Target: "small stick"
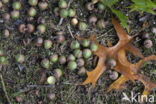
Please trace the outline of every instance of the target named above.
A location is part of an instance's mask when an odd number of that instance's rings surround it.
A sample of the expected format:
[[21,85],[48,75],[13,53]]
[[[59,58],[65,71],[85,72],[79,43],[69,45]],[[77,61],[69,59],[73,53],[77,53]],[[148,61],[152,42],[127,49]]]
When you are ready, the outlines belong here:
[[0,72],[0,77],[2,85],[2,88],[4,92],[6,97],[9,104],[12,104],[8,96],[5,85],[2,74]]
[[74,37],[71,31],[70,25],[69,23],[67,27],[70,34],[73,39]]

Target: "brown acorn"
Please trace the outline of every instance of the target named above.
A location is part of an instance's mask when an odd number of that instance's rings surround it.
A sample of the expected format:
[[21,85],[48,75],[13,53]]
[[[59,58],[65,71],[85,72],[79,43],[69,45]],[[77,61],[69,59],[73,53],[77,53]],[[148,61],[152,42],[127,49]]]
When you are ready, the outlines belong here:
[[65,64],[66,62],[66,57],[63,55],[59,57],[59,60],[60,64]]
[[39,47],[42,46],[43,42],[43,38],[40,37],[36,39],[35,44],[38,48]]
[[144,47],[147,48],[151,48],[153,45],[152,41],[149,39],[148,39],[144,41]]
[[27,29],[28,33],[32,33],[34,30],[35,29],[34,25],[30,24],[27,24]]
[[142,38],[144,39],[148,39],[149,38],[149,34],[147,33],[143,33]]
[[95,25],[95,24],[97,21],[97,17],[95,15],[91,15],[89,18],[89,23]]
[[85,62],[83,58],[78,59],[76,61],[78,66],[80,67],[84,66]]
[[37,23],[40,24],[44,24],[45,23],[45,19],[43,17],[39,17],[37,20]]
[[27,29],[25,24],[20,24],[18,30],[19,28],[19,32],[24,33],[25,33]]
[[94,9],[94,4],[90,2],[89,1],[86,5],[86,8],[90,11]]
[[8,38],[10,34],[8,29],[5,29],[4,31],[4,35],[7,39]]
[[3,17],[6,21],[10,20],[10,14],[9,13],[5,13],[4,12]]

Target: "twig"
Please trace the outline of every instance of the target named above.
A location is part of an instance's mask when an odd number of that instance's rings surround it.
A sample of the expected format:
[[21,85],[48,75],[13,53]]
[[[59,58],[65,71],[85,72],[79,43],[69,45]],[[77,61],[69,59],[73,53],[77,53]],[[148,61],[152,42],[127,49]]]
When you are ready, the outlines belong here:
[[72,37],[73,39],[74,37],[71,31],[70,24],[68,24],[67,27],[69,32]]
[[[61,17],[61,18],[58,25],[60,26],[62,23],[64,19],[64,18]],[[73,0],[70,0],[68,3],[68,8],[66,9],[69,9],[70,5],[72,1]]]
[[2,88],[4,92],[6,97],[9,104],[12,104],[8,96],[5,85],[2,74],[0,72],[0,77],[2,85]]

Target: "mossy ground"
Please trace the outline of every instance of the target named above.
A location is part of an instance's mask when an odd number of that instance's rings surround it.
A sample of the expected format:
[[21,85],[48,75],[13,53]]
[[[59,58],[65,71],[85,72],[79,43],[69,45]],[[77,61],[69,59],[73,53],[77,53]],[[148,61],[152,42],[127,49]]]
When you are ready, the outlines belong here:
[[[19,20],[11,20],[8,22],[0,23],[0,47],[4,49],[8,64],[2,68],[2,73],[6,87],[8,95],[11,100],[12,104],[19,104],[16,100],[16,96],[23,95],[21,104],[123,104],[128,103],[120,100],[123,97],[122,92],[126,92],[129,96],[131,91],[135,93],[141,93],[143,90],[143,84],[137,81],[135,86],[131,81],[127,82],[127,88],[121,91],[113,91],[109,93],[106,93],[106,90],[110,84],[114,82],[109,77],[105,72],[98,81],[94,89],[91,89],[89,84],[87,87],[81,86],[77,86],[76,84],[85,80],[86,76],[80,77],[76,72],[72,72],[67,69],[66,65],[62,65],[58,64],[52,65],[50,69],[46,70],[47,76],[52,75],[55,68],[59,68],[63,69],[63,77],[53,86],[48,86],[36,85],[40,79],[41,74],[37,71],[43,69],[40,64],[41,59],[45,58],[49,58],[51,53],[56,53],[60,55],[69,55],[72,51],[69,47],[70,41],[74,40],[69,31],[69,27],[73,34],[74,35],[79,35],[83,37],[88,37],[93,33],[97,39],[101,44],[106,45],[107,40],[111,41],[114,45],[118,41],[116,33],[111,22],[111,13],[108,8],[101,13],[92,12],[88,12],[85,7],[85,3],[89,1],[77,0],[72,3],[71,8],[75,8],[77,12],[77,16],[79,20],[83,21],[88,23],[88,18],[91,14],[95,14],[99,19],[104,18],[108,23],[107,27],[101,30],[92,25],[88,24],[88,29],[84,31],[80,31],[75,27],[71,26],[70,22],[71,18],[64,19],[62,25],[60,26],[57,25],[60,19],[60,18],[55,16],[53,12],[53,8],[57,6],[58,0],[47,0],[49,8],[43,12],[37,9],[37,16],[35,17],[41,16],[46,19],[47,32],[43,35],[39,34],[36,31],[32,34],[27,35],[19,33],[17,28],[20,23],[26,23],[27,12],[29,7],[27,0],[21,0],[22,8],[20,11],[21,14]],[[134,34],[141,29],[143,22],[139,22],[139,18],[150,15],[146,20],[150,24],[145,31],[150,34],[150,38],[153,42],[153,47],[149,49],[145,49],[143,46],[143,41],[140,36],[137,37],[131,42],[136,46],[143,52],[144,56],[147,56],[152,54],[156,54],[156,36],[151,31],[152,27],[156,27],[156,16],[151,15],[145,13],[141,15],[137,12],[128,13],[129,9],[125,8],[132,3],[124,0],[116,4],[115,8],[125,13],[129,17],[130,35]],[[156,82],[156,72],[154,72],[156,68],[156,62],[146,62],[141,69],[141,72],[148,76],[152,81]],[[44,39],[51,39],[53,43],[53,48],[47,50],[42,47],[38,48],[34,45],[32,41],[40,36]],[[54,39],[56,31],[65,31],[66,42],[62,44],[57,44]],[[16,63],[15,59],[15,55],[19,53],[25,54],[25,63],[21,64]],[[1,82],[0,84],[0,104],[7,104],[7,99],[6,101],[5,95],[2,89]],[[3,20],[2,14],[6,12],[10,13],[12,9],[11,8],[11,2],[6,7],[5,11],[0,10],[0,20]],[[140,59],[133,56],[129,53],[127,53],[128,60],[134,63]],[[10,37],[8,38],[3,37],[3,31],[6,27],[10,32]],[[50,93],[56,93],[56,99],[52,101],[49,100],[47,96]],[[30,45],[24,46],[23,39],[31,39]],[[93,66],[90,64],[93,58],[90,58],[86,67],[93,70]],[[55,25],[54,28],[50,28],[50,24],[49,20]],[[36,20],[32,22],[37,27],[37,18],[34,19]],[[152,90],[150,94],[156,96],[156,92]]]

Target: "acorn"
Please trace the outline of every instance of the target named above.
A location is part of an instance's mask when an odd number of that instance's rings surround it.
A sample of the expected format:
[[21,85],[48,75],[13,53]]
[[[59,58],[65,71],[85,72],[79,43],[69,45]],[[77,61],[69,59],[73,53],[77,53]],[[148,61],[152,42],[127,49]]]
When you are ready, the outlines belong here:
[[58,80],[62,75],[62,70],[60,69],[55,69],[54,71],[54,75]]
[[59,16],[60,15],[60,11],[58,7],[56,7],[55,6],[54,11],[55,16]]
[[43,59],[41,62],[41,66],[44,68],[48,69],[50,67],[50,63],[48,59],[44,58],[46,59]]
[[27,29],[28,33],[32,33],[34,30],[35,29],[34,25],[30,24],[27,24]]
[[56,41],[59,43],[63,43],[65,40],[65,39],[64,35],[58,34],[56,37]]
[[6,58],[4,56],[0,56],[0,65],[5,65],[7,62]]
[[20,33],[25,33],[27,29],[26,30],[26,25],[24,24],[20,24],[18,28]]
[[39,24],[41,25],[38,25],[37,29],[39,33],[43,34],[46,30],[46,26],[43,24]]
[[42,46],[43,40],[44,39],[40,37],[36,39],[35,44],[38,48],[39,47]]
[[10,20],[10,14],[9,13],[5,13],[4,12],[3,17],[6,21]]
[[71,23],[74,27],[76,24],[77,26],[78,22],[77,18],[72,18]]
[[47,49],[51,48],[52,47],[52,43],[51,40],[45,40],[44,43],[44,48]]
[[101,3],[99,1],[98,5],[98,9],[103,11],[105,8],[105,6]]
[[77,63],[74,61],[69,61],[68,66],[69,69],[73,71],[74,70],[77,68]]
[[59,3],[59,7],[62,8],[67,8],[68,6],[67,2],[64,0],[60,0]]
[[76,41],[72,41],[70,47],[72,49],[76,49],[80,48],[80,46],[79,42],[75,40]]
[[38,0],[30,0],[28,1],[29,5],[34,6],[36,6],[38,2]]
[[147,33],[143,33],[142,38],[144,39],[148,39],[149,38],[149,34]]
[[4,51],[0,48],[0,56],[3,56],[4,55]]
[[74,56],[78,58],[81,58],[82,56],[82,51],[80,49],[76,49],[75,51],[74,49]]
[[109,75],[109,77],[110,79],[115,80],[117,79],[119,75],[118,76],[118,72],[114,71]]
[[97,27],[101,29],[105,28],[106,26],[106,21],[105,23],[103,19],[100,19],[97,23]]
[[4,35],[7,39],[10,35],[9,30],[7,29],[5,29],[4,31]]
[[83,39],[81,42],[82,46],[86,48],[87,47],[90,45],[90,41],[86,39]]
[[39,17],[37,20],[37,23],[40,24],[45,24],[45,19],[43,17]]
[[97,21],[97,17],[95,15],[91,15],[89,18],[89,23],[95,25],[95,24]]
[[2,0],[3,3],[6,4],[10,1],[8,0]]
[[36,15],[37,11],[36,12],[35,8],[31,7],[28,12],[28,15],[32,17],[34,17]]
[[0,2],[0,7],[1,9],[3,5],[1,1]]
[[152,29],[152,33],[156,34],[156,27],[153,27]]
[[58,55],[56,54],[54,54],[50,56],[50,61],[54,63],[56,63],[58,60]]
[[82,55],[83,53],[83,57],[87,59],[91,57],[92,53],[90,49],[84,49]]
[[98,50],[98,46],[94,43],[91,43],[90,47],[91,51],[97,51]]
[[51,93],[47,95],[48,99],[51,100],[55,100],[56,96],[55,93]]
[[151,48],[153,45],[152,41],[149,39],[148,39],[144,41],[144,47],[147,48]]
[[52,85],[55,84],[56,80],[54,76],[49,76],[47,79],[47,83]]
[[73,9],[69,9],[68,12],[68,16],[70,17],[74,17],[76,15],[76,11]]
[[94,4],[90,2],[89,1],[86,5],[86,8],[90,11],[94,9]]
[[77,64],[77,66],[81,67],[84,66],[85,62],[83,58],[80,58],[76,60]]
[[20,14],[19,11],[13,10],[11,13],[11,18],[14,19],[18,19]]
[[106,60],[106,64],[112,69],[114,68],[115,65],[116,67],[116,60],[113,58],[109,58]]
[[48,3],[46,2],[39,2],[38,7],[39,5],[39,9],[43,11],[43,10],[47,9],[48,5]]
[[23,63],[25,59],[24,55],[20,54],[17,54],[15,57],[16,61],[19,63]]
[[15,3],[14,1],[12,5],[13,9],[18,10],[21,8],[21,3],[17,1],[15,1]]
[[68,10],[66,9],[62,9],[60,12],[60,16],[63,18],[67,18],[68,16]]
[[73,54],[70,54],[67,59],[69,61],[75,61],[76,58],[75,57]]
[[78,75],[82,76],[86,74],[86,70],[85,67],[81,67],[78,72]]
[[65,64],[66,62],[66,57],[63,55],[59,57],[59,60],[60,64]]
[[88,26],[87,25],[85,22],[79,22],[78,27],[80,31],[86,30]]

